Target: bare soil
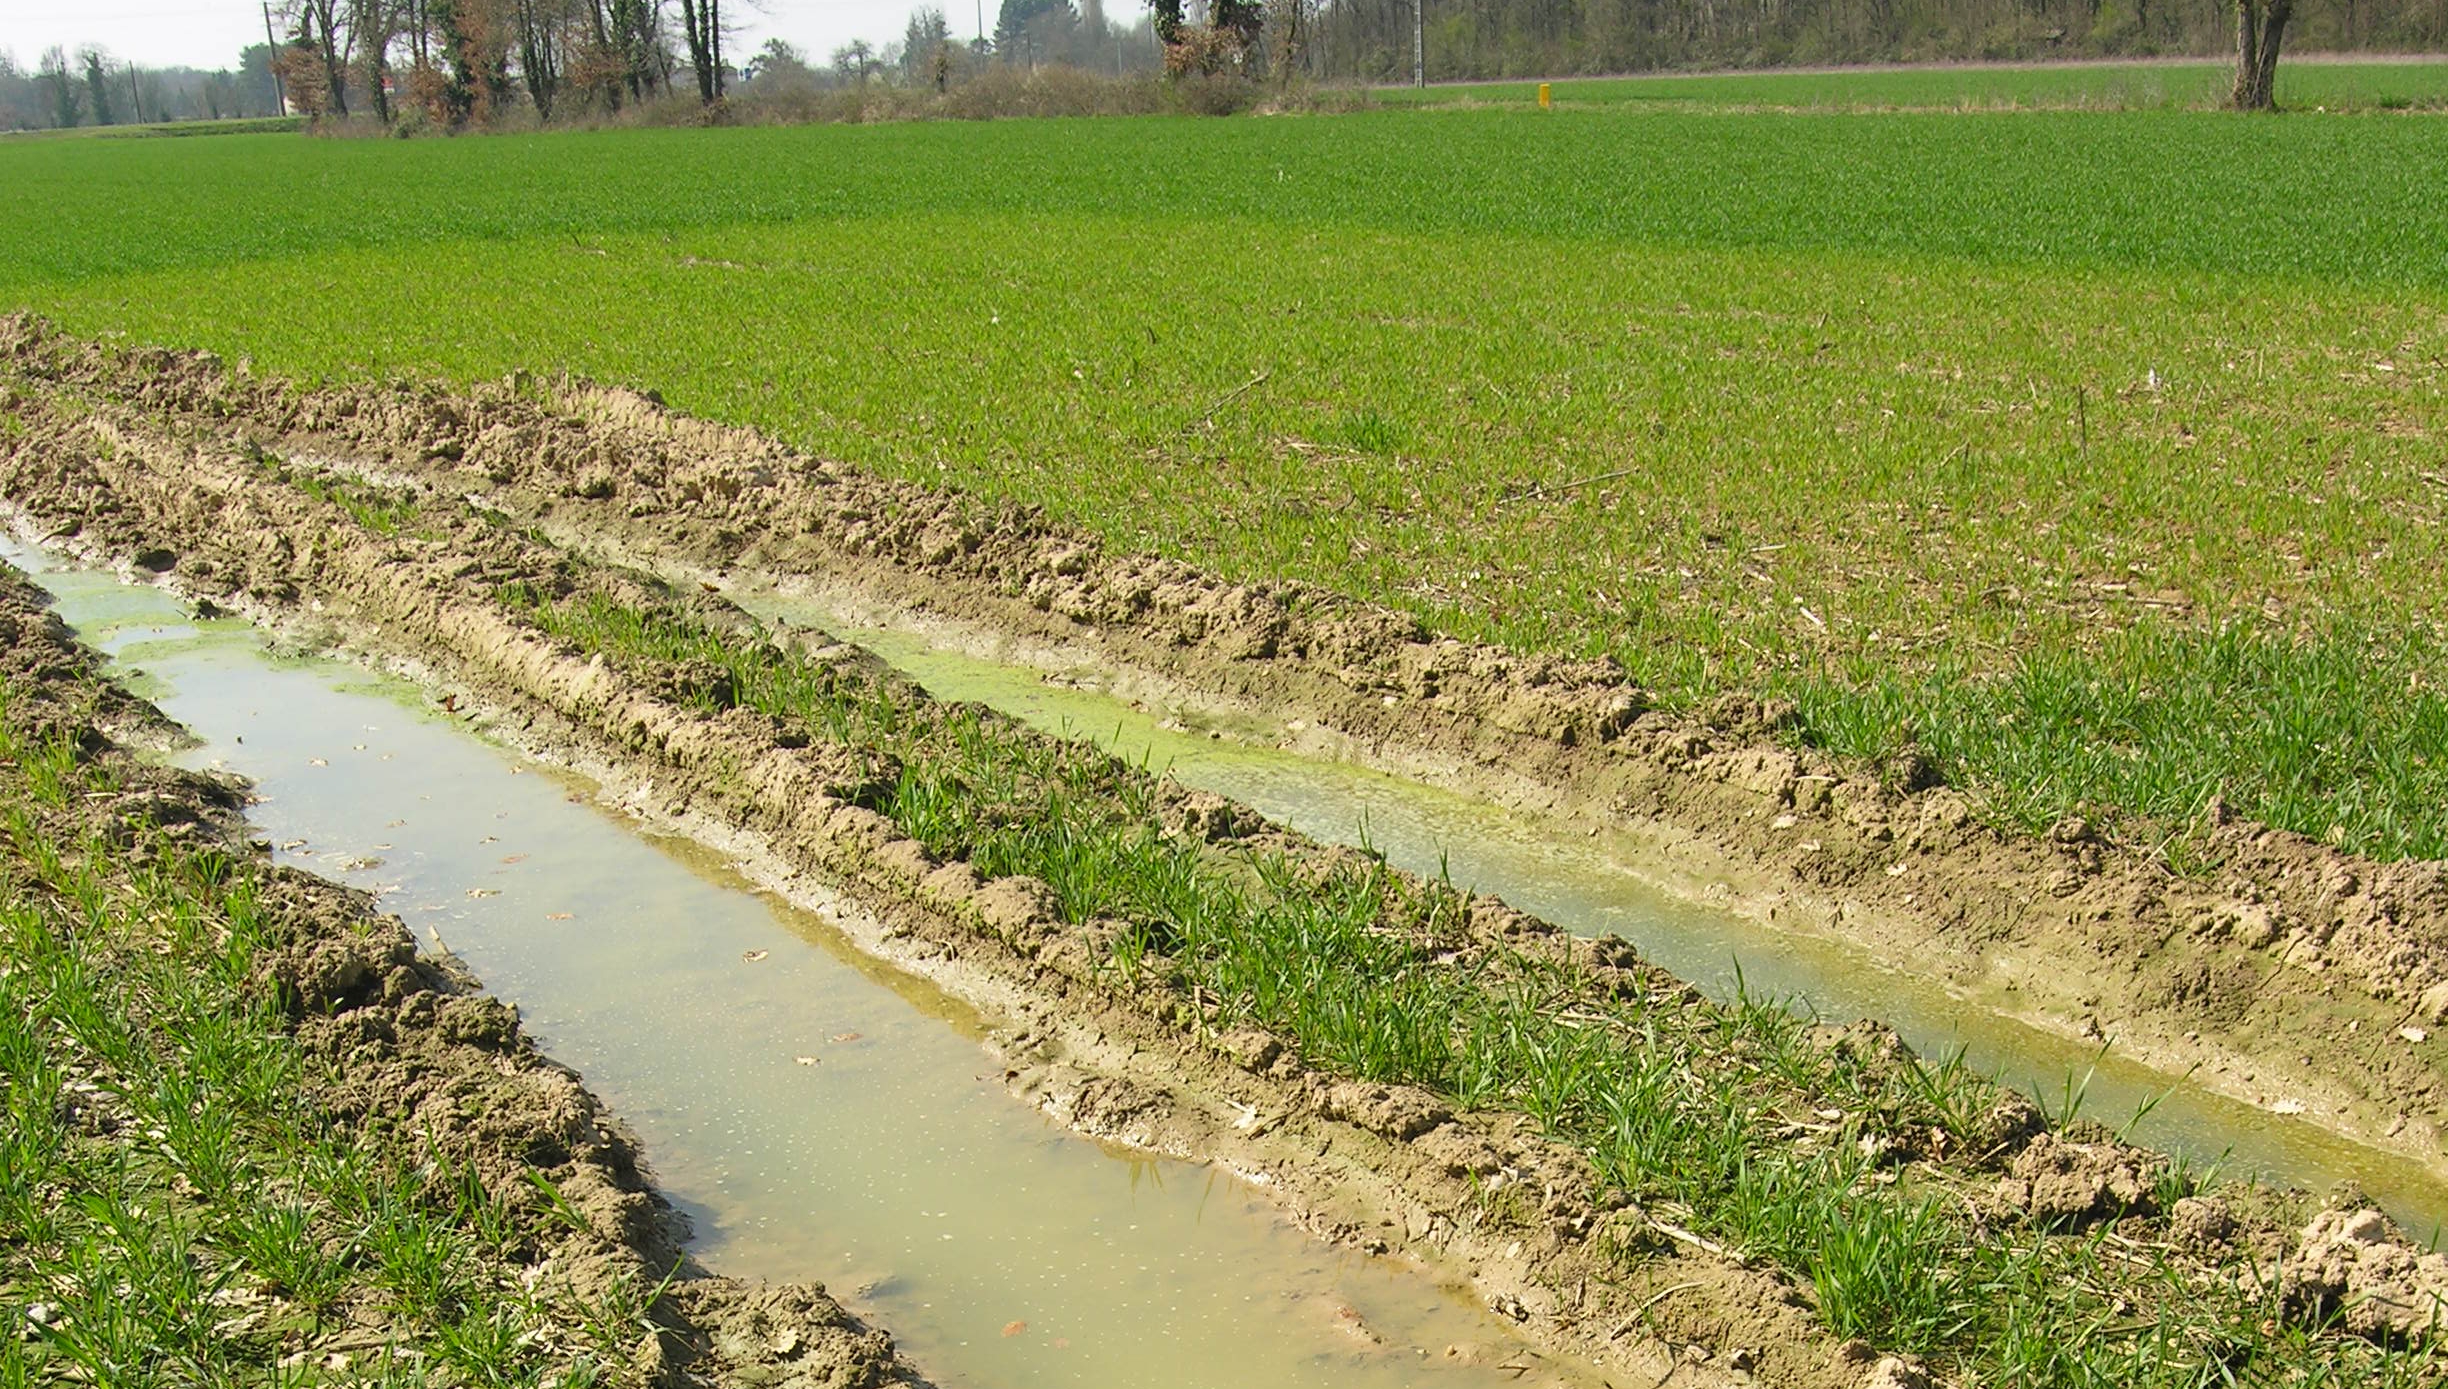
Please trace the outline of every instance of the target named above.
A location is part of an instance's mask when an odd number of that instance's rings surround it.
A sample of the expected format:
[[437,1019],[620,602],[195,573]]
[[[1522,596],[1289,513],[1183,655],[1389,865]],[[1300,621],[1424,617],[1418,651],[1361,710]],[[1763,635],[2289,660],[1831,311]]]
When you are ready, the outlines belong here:
[[819,589],[955,642],[1023,655],[1128,694],[1276,729],[1285,744],[1343,756],[1572,823],[1600,824],[1645,844],[1651,885],[1779,928],[1837,941],[1882,964],[1941,980],[1967,1003],[2072,1037],[2112,1041],[2121,1055],[2448,1172],[2448,970],[2448,863],[2370,861],[2289,832],[2219,814],[2194,857],[2216,869],[2179,876],[2150,845],[2117,842],[2076,818],[2039,837],[1995,829],[1923,763],[1876,767],[1842,762],[1799,744],[1787,709],[1733,696],[1695,715],[1661,712],[1610,663],[1536,658],[1436,637],[1410,618],[1296,584],[1227,585],[1176,562],[1110,552],[1034,512],[873,478],[742,431],[683,418],[633,393],[518,380],[458,397],[427,388],[299,390],[232,376],[207,363],[86,358],[58,346],[14,349],[21,367],[127,392],[149,408],[204,411],[255,439],[484,502],[577,548],[665,574]]
[[[1515,1116],[1454,1112],[1427,1094],[1337,1081],[1265,1035],[1214,1035],[1195,1006],[1102,968],[1093,932],[1062,925],[1039,884],[939,862],[852,796],[862,770],[742,709],[702,714],[672,697],[683,671],[645,680],[575,655],[509,618],[488,595],[507,579],[597,583],[647,602],[670,602],[651,582],[593,565],[461,506],[460,498],[662,565],[821,579],[992,631],[1059,643],[1216,705],[1306,721],[1391,766],[1546,810],[1648,829],[1688,890],[1732,883],[1735,907],[1901,959],[1953,963],[1971,994],[2019,979],[2022,1010],[2070,1030],[2112,1023],[2164,1041],[2164,1058],[2216,1060],[2231,1086],[2309,1085],[2336,1121],[2437,1161],[2435,1069],[2374,1031],[2448,994],[2433,942],[2442,890],[2438,865],[2372,866],[2244,826],[2228,827],[2240,867],[2231,886],[2185,884],[2075,825],[2040,843],[1992,834],[1953,792],[1831,764],[1778,742],[1779,711],[1731,701],[1703,721],[1656,714],[1608,668],[1528,659],[1435,639],[1400,618],[1297,588],[1230,588],[1168,563],[1107,555],[1035,517],[866,479],[745,435],[681,420],[634,396],[514,382],[464,398],[419,388],[307,390],[253,380],[205,357],[99,351],[16,319],[0,330],[0,399],[19,423],[0,451],[0,492],[58,540],[165,575],[186,591],[420,669],[466,707],[494,708],[500,735],[581,766],[650,814],[745,857],[771,883],[846,882],[877,912],[858,945],[1008,1020],[994,1037],[1009,1085],[1084,1132],[1226,1165],[1327,1236],[1453,1270],[1559,1360],[1683,1383],[1917,1383],[1915,1370],[1827,1334],[1803,1289],[1632,1207],[1602,1208],[1585,1162]],[[2383,1284],[2419,1310],[2429,1265],[2355,1210],[2307,1230],[2217,1203],[2128,1216],[2131,1236],[2213,1257],[2333,1249],[2337,1288],[2305,1286],[2304,1306]],[[2003,1213],[2079,1218],[2124,1207],[2154,1158],[2089,1135],[2043,1135],[2028,1116],[2006,1116],[1979,1179]],[[333,460],[362,475],[409,479],[428,503],[398,537],[354,527],[264,466],[267,455]],[[1677,985],[1625,953],[1483,902],[1468,932],[1657,990]],[[1164,813],[1177,823],[1217,808],[1173,787]],[[2357,1022],[2368,1049],[2336,1047],[2329,1023]],[[2234,986],[2168,987],[2196,968]],[[2371,959],[2385,952],[2414,977],[2384,980]],[[1290,852],[1333,853],[1275,834]]]
[[295,421],[401,472],[465,490],[576,545],[662,572],[829,590],[947,639],[1093,678],[1118,692],[1276,729],[1283,740],[1562,820],[1626,831],[1648,846],[1651,885],[1775,927],[1837,941],[1891,967],[1942,980],[1967,1003],[2088,1041],[2276,1113],[2292,1113],[2448,1172],[2448,1045],[2427,1038],[2448,1020],[2448,863],[2376,862],[2218,811],[2197,856],[2216,870],[2182,877],[2150,845],[2116,842],[2077,818],[2038,838],[1984,824],[1973,801],[1915,760],[1880,768],[1841,761],[1799,744],[1788,708],[1731,696],[1694,715],[1660,711],[1610,663],[1538,658],[1436,637],[1408,617],[1297,584],[1226,585],[1176,562],[1114,553],[1033,513],[875,479],[800,457],[760,436],[681,418],[631,394],[577,387],[543,403],[480,410],[454,431],[408,402]]
[[[817,1285],[762,1286],[711,1276],[684,1257],[685,1221],[655,1191],[633,1138],[572,1073],[539,1053],[511,1009],[482,991],[455,961],[420,954],[409,930],[358,892],[268,862],[266,846],[248,838],[243,782],[166,768],[152,755],[185,736],[149,706],[108,682],[29,582],[0,568],[0,675],[12,690],[12,717],[38,738],[68,738],[86,759],[111,763],[119,794],[72,808],[96,830],[120,837],[139,825],[255,861],[263,922],[274,945],[263,965],[267,983],[282,990],[304,1058],[301,1100],[343,1133],[416,1132],[440,1155],[479,1177],[515,1220],[517,1238],[502,1241],[507,1276],[561,1280],[590,1300],[619,1280],[672,1281],[641,1327],[624,1382],[674,1386],[708,1382],[847,1389],[921,1383],[884,1336],[845,1311]],[[345,1307],[325,1342],[297,1348],[308,1360],[413,1338],[387,1329],[384,1304]],[[548,1179],[568,1210],[551,1210],[530,1174]],[[63,843],[81,839],[78,827],[61,826]]]

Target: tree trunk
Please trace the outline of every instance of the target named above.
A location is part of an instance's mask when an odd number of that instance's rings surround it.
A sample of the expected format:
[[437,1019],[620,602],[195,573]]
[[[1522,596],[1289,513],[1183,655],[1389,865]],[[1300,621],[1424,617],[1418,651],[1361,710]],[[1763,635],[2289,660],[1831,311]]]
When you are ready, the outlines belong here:
[[2284,30],[2290,19],[2293,0],[2267,0],[2266,8],[2259,0],[2237,0],[2237,61],[2230,103],[2233,109],[2251,111],[2275,109],[2274,81]]
[[717,54],[713,38],[714,23],[713,0],[680,0],[684,33],[702,104],[712,106],[717,98]]
[[351,29],[361,71],[361,80],[378,122],[386,126],[392,123],[392,114],[387,85],[387,57],[396,19],[386,0],[357,0],[351,11]]
[[520,28],[521,70],[540,119],[550,120],[559,82],[554,36],[533,0],[518,0],[517,11]]
[[323,72],[326,102],[325,114],[345,118],[348,113],[345,91],[346,60],[341,48],[338,31],[339,11],[337,0],[311,0],[304,12],[309,28],[320,31],[305,35],[316,46]]

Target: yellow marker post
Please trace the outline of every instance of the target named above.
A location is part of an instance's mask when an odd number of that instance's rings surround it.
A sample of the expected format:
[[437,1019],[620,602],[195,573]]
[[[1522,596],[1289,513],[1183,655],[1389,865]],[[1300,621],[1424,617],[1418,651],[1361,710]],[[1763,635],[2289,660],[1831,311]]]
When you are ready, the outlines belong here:
[[1538,104],[1541,110],[1551,109],[1552,104],[1550,83],[1543,82],[1538,85]]

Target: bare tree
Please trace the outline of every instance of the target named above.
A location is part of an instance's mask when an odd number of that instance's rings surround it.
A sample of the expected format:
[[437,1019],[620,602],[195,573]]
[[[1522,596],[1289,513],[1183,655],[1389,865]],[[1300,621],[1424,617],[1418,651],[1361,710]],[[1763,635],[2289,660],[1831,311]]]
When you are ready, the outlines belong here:
[[550,119],[561,84],[566,43],[565,30],[570,18],[566,6],[553,0],[516,0],[520,72],[540,119]]
[[1307,64],[1309,42],[1307,0],[1266,0],[1265,27],[1270,37],[1266,58],[1270,72],[1280,86],[1289,86]]
[[683,29],[701,100],[707,107],[716,104],[723,96],[725,81],[721,57],[721,26],[718,0],[680,0]]
[[342,117],[348,114],[346,95],[347,44],[341,33],[342,0],[292,0],[289,14],[293,35],[286,57],[286,76],[294,100],[312,115]]
[[769,38],[747,65],[744,74],[761,91],[804,91],[822,86],[804,51],[778,37]]
[[[2436,52],[2448,47],[2448,5],[2438,0],[2352,0],[2322,6],[2300,0],[2025,0],[1502,0],[1431,0],[1424,16],[1433,75],[1466,78],[1592,75],[1646,70],[1994,58],[2020,61],[2222,51],[2236,55],[2236,104],[2261,105],[2284,43],[2369,51]],[[1386,80],[1409,75],[1416,10],[1410,0],[1317,0],[1268,24],[1269,62],[1277,54],[1278,27],[1298,28],[1307,68],[1321,75]],[[1201,23],[1229,25],[1224,5],[1193,0],[1156,0],[1158,28],[1171,43]]]
[[64,48],[55,46],[45,52],[39,61],[38,75],[51,100],[53,120],[59,129],[73,128],[80,123],[82,105],[81,94]]
[[843,79],[864,86],[877,70],[878,60],[874,47],[865,40],[855,40],[835,49],[832,55],[833,66]]
[[626,70],[626,79],[634,100],[650,99],[669,79],[671,68],[662,0],[610,0],[618,20],[618,34]]
[[614,39],[606,0],[586,0],[585,11],[588,26],[567,68],[570,86],[612,110],[619,109],[631,72],[621,48]]

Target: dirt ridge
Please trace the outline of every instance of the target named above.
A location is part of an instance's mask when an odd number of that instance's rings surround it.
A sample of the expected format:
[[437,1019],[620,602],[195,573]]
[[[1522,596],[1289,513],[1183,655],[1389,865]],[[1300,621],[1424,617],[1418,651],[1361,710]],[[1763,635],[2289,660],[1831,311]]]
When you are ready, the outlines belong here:
[[[984,880],[962,863],[936,864],[880,816],[845,799],[862,770],[819,749],[780,746],[772,725],[742,709],[712,718],[514,622],[485,596],[491,583],[548,572],[506,531],[441,545],[348,537],[320,502],[260,474],[244,457],[165,442],[138,419],[107,410],[73,425],[106,448],[18,447],[3,465],[10,495],[56,531],[70,520],[54,506],[73,498],[81,551],[160,574],[191,595],[254,614],[315,644],[341,642],[452,686],[457,708],[501,711],[491,731],[613,788],[627,809],[725,850],[786,896],[819,902],[845,886],[866,909],[841,921],[859,947],[1009,1022],[992,1040],[1013,1090],[1080,1132],[1158,1153],[1213,1162],[1266,1191],[1301,1224],[1328,1241],[1427,1262],[1468,1278],[1480,1299],[1509,1316],[1570,1383],[1584,1360],[1656,1379],[1683,1366],[1678,1382],[1735,1383],[1692,1347],[1741,1347],[1779,1383],[1810,1389],[1851,1389],[1862,1369],[1814,1324],[1788,1283],[1705,1251],[1660,1248],[1654,1283],[1685,1290],[1628,1333],[1610,1336],[1638,1292],[1589,1277],[1605,1253],[1584,1160],[1509,1116],[1456,1115],[1422,1095],[1340,1084],[1260,1051],[1200,1038],[1142,1000],[1115,997],[1089,943],[1058,926],[1042,885],[1027,879]],[[1491,912],[1489,931],[1517,930],[1575,948],[1543,923]],[[1480,1200],[1489,1181],[1535,1194],[1526,1214]],[[1630,1214],[1605,1239],[1640,1240],[1644,1222]],[[1434,1112],[1441,1136],[1423,1143],[1410,1120]],[[1559,1283],[1581,1291],[1568,1307],[1549,1290]]]
[[[1738,1374],[1773,1383],[1852,1385],[1870,1372],[1857,1347],[1832,1343],[1782,1281],[1680,1240],[1636,1212],[1605,1212],[1571,1196],[1579,1159],[1498,1116],[1453,1114],[1425,1096],[1334,1082],[1267,1055],[1262,1041],[1186,1038],[1181,1018],[1146,1015],[1154,999],[1115,999],[1076,937],[1053,930],[1043,901],[1024,880],[982,881],[963,864],[936,864],[883,820],[824,788],[832,769],[739,709],[718,718],[692,712],[511,622],[469,594],[526,572],[508,544],[474,543],[463,528],[437,540],[335,533],[328,508],[265,476],[257,462],[187,435],[144,408],[147,372],[195,370],[191,358],[85,383],[128,388],[140,408],[120,408],[112,390],[80,399],[84,417],[50,422],[0,463],[8,493],[102,553],[173,570],[193,592],[261,605],[294,625],[305,610],[378,651],[417,656],[519,715],[508,735],[607,770],[644,808],[701,836],[761,853],[772,867],[850,881],[884,906],[862,946],[1017,1019],[999,1043],[1011,1060],[1007,1080],[1077,1127],[1157,1149],[1210,1158],[1272,1187],[1325,1234],[1468,1267],[1482,1294],[1545,1344],[1627,1368],[1683,1370],[1705,1382]],[[2103,1201],[2132,1159],[2077,1143],[2082,1152],[2015,1162],[2024,1202]],[[1569,1302],[1556,1295],[1596,1247],[1625,1238],[1663,1246],[1641,1287],[1593,1286],[1584,1271]],[[1475,1183],[1497,1173],[1541,1192],[1527,1223],[1464,1218]],[[1541,923],[1491,909],[1478,928],[1614,969],[1593,944],[1566,942]],[[2402,1260],[2346,1251],[2339,1276]],[[1706,1292],[1659,1302],[1650,1290],[1690,1283]]]
[[1612,663],[1528,657],[1432,636],[1412,619],[1299,584],[1229,585],[1175,561],[1113,553],[1035,512],[876,479],[748,432],[682,417],[637,393],[516,378],[459,395],[428,386],[293,388],[178,353],[97,353],[20,319],[4,336],[19,372],[121,392],[144,408],[214,415],[294,452],[326,449],[355,468],[485,500],[567,543],[660,571],[826,584],[958,641],[1014,648],[1055,668],[1103,667],[1132,695],[1278,723],[1286,739],[1561,819],[1622,830],[1655,849],[1652,885],[1941,979],[1969,1003],[2079,1039],[2113,1039],[2122,1053],[2250,1104],[2293,1114],[2448,1173],[2448,1044],[2430,1040],[2448,1021],[2448,863],[2367,861],[2297,835],[2217,815],[2202,855],[2223,864],[2211,878],[2179,878],[2150,852],[2071,819],[2039,837],[1998,832],[1915,758],[1884,769],[1845,764],[1795,744],[1788,710],[1733,696],[1691,716],[1656,710]]

